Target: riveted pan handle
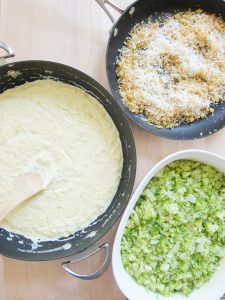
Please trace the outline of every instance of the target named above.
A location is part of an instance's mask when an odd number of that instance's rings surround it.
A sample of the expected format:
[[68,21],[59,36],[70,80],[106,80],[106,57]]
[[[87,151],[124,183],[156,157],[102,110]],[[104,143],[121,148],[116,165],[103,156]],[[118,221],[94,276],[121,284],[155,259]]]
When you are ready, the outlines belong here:
[[6,54],[2,56],[0,56],[0,59],[4,59],[8,58],[13,57],[15,56],[14,52],[11,47],[6,44],[2,42],[0,42],[0,48],[6,51]]
[[106,4],[108,5],[121,14],[124,12],[124,11],[110,1],[108,0],[95,0],[101,7],[106,13],[110,19],[113,24],[115,24],[115,20],[114,18],[108,9],[106,5]]
[[[95,244],[82,252],[71,256],[69,261],[63,262],[62,265],[65,271],[66,271],[72,276],[80,279],[89,280],[95,279],[99,277],[105,272],[109,265],[110,261],[110,247],[108,243],[106,243],[98,247],[96,244]],[[94,273],[88,274],[80,274],[75,272],[70,269],[70,265],[76,262],[78,262],[93,255],[97,253],[103,249],[105,253],[105,257],[103,262],[101,266]]]

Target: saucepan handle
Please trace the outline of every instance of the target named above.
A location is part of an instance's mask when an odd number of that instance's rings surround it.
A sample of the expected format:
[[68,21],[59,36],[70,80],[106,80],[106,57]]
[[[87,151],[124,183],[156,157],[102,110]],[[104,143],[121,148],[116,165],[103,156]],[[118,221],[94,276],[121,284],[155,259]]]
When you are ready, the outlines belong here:
[[[82,252],[71,256],[69,261],[63,262],[62,265],[65,271],[66,271],[72,276],[80,279],[89,280],[95,279],[99,277],[105,272],[109,265],[110,261],[110,247],[108,243],[106,243],[100,246],[96,244],[95,244]],[[105,257],[103,262],[101,266],[94,273],[88,274],[80,274],[75,272],[70,269],[70,267],[73,263],[78,262],[93,255],[97,253],[103,249],[105,253]]]
[[0,56],[0,59],[4,59],[12,57],[16,56],[15,55],[15,54],[11,47],[3,42],[0,42],[0,48],[6,51],[6,54],[2,56]]
[[124,11],[110,1],[108,0],[95,0],[101,7],[106,13],[110,19],[113,24],[115,24],[115,20],[114,18],[108,9],[106,5],[106,4],[108,5],[121,14],[124,12]]

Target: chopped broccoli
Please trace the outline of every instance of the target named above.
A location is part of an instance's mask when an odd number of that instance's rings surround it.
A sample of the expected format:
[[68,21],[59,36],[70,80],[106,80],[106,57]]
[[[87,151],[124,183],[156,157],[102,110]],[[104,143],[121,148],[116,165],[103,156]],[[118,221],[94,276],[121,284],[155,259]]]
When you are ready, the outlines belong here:
[[149,290],[168,296],[178,292],[188,295],[194,290],[210,279],[225,253],[225,174],[208,165],[193,161],[179,160],[169,164],[149,182],[138,200],[125,228],[121,244],[121,255],[123,264],[127,272],[133,277],[135,281]]

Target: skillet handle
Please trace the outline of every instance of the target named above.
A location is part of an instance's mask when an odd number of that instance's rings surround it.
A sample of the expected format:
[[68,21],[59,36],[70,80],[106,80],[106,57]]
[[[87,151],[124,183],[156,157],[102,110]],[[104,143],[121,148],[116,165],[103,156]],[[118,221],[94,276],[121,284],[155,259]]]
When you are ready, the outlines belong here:
[[115,10],[121,14],[124,12],[124,11],[110,1],[108,0],[95,0],[106,13],[110,19],[113,25],[114,23],[115,25],[115,21],[116,22],[114,18],[106,6],[106,4],[107,4]]
[[4,59],[12,57],[16,56],[15,55],[15,54],[11,47],[6,44],[2,42],[0,42],[0,48],[6,51],[6,54],[2,56],[0,56],[0,59]]
[[[108,243],[106,243],[100,246],[99,245],[95,244],[82,252],[71,256],[69,261],[63,262],[62,265],[65,271],[66,271],[71,275],[76,278],[87,280],[90,280],[95,279],[99,277],[105,272],[109,265],[110,261],[110,247]],[[75,272],[70,269],[70,265],[76,262],[78,262],[95,254],[102,250],[103,249],[105,253],[105,257],[103,262],[101,266],[94,273],[88,274],[80,274]]]

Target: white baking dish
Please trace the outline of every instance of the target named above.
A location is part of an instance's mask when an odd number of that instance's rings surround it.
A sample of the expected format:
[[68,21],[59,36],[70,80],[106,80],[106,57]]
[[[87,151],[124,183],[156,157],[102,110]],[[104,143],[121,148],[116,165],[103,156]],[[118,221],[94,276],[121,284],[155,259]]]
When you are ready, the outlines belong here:
[[181,159],[189,159],[202,162],[213,166],[220,171],[225,172],[225,159],[218,155],[206,151],[198,150],[184,150],[168,156],[155,165],[148,173],[142,181],[131,199],[124,213],[118,228],[114,244],[112,258],[113,273],[116,281],[123,294],[130,300],[168,300],[166,299],[175,300],[218,300],[225,292],[225,258],[222,260],[220,265],[209,282],[205,284],[200,288],[195,290],[187,297],[181,294],[177,294],[171,297],[164,297],[155,293],[146,291],[143,287],[136,283],[123,267],[120,252],[120,248],[121,240],[125,226],[126,226],[128,219],[139,197],[145,187],[154,175],[162,168],[173,161]]

